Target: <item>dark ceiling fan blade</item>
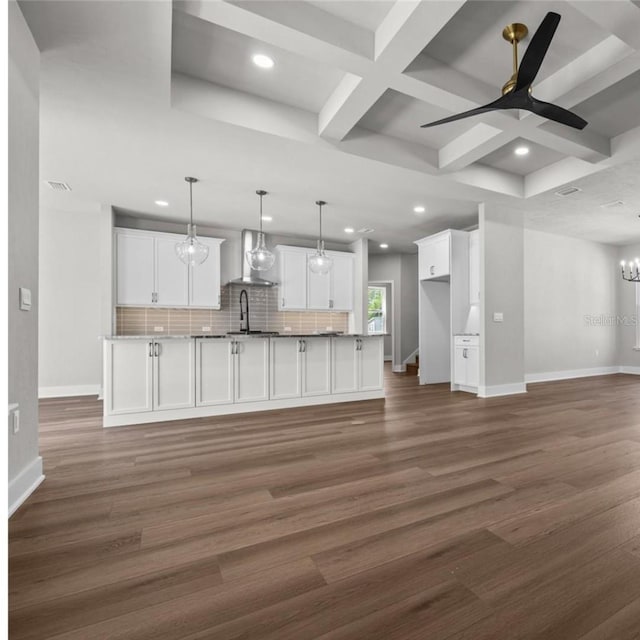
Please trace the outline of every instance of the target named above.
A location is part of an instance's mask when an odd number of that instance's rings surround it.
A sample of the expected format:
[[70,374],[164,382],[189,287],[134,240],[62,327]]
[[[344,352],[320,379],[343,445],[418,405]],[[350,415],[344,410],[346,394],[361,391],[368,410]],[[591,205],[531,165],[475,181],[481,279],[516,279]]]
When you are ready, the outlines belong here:
[[533,36],[522,59],[517,75],[517,81],[514,91],[530,86],[534,80],[540,68],[554,35],[561,18],[559,14],[552,12],[548,12]]
[[528,110],[547,119],[552,120],[571,127],[582,130],[588,123],[584,119],[565,109],[556,105],[538,100],[529,95],[528,105],[520,108]]
[[470,117],[491,111],[505,109],[514,108],[510,105],[511,99],[510,101],[511,96],[507,94],[508,95],[502,96],[493,102],[481,107],[476,108],[454,115],[429,123],[420,126],[422,128],[426,128],[451,122]]

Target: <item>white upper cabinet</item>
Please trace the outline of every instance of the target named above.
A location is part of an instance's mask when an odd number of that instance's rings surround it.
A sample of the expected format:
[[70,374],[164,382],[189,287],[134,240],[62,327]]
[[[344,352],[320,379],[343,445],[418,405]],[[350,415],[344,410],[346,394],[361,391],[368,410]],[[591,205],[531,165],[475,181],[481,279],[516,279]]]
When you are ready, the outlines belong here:
[[195,307],[220,309],[220,289],[221,285],[220,276],[220,248],[222,240],[214,238],[204,237],[199,236],[199,240],[209,247],[209,254],[206,260],[201,265],[190,268],[190,293],[189,302],[190,306]]
[[450,234],[448,231],[416,242],[419,249],[419,262],[418,267],[420,280],[437,279],[442,279],[450,276]]
[[160,236],[155,238],[155,262],[156,298],[155,303],[161,306],[178,307],[187,306],[189,302],[189,269],[177,256],[175,249],[176,238]]
[[182,235],[123,229],[115,229],[116,305],[148,306],[220,308],[220,245],[223,240],[214,238],[200,237],[200,240],[208,245],[210,250],[207,260],[199,266],[189,267],[180,261],[175,251],[175,244],[184,239]]
[[480,303],[480,246],[479,231],[475,230],[469,234],[469,303],[472,305]]
[[331,275],[332,285],[331,299],[330,306],[332,310],[341,311],[353,311],[354,287],[354,259],[352,254],[344,253],[346,254],[332,253],[333,262],[333,266]]
[[280,289],[279,310],[352,311],[354,290],[354,255],[346,252],[327,251],[327,255],[333,259],[332,271],[325,275],[314,274],[308,267],[308,257],[314,254],[315,249],[285,246],[277,246],[280,265]]
[[116,262],[116,300],[118,305],[152,305],[155,300],[155,272],[154,262],[155,244],[153,236],[117,231],[115,238]]
[[280,265],[280,297],[278,303],[279,309],[302,310],[307,309],[307,255],[306,251],[295,248],[285,247],[278,247],[278,258]]

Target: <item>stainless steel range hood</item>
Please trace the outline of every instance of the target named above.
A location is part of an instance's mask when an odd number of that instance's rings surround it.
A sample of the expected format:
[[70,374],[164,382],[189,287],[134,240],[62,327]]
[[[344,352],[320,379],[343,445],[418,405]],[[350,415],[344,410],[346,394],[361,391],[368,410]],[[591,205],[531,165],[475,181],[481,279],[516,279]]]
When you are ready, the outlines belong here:
[[257,236],[257,232],[246,229],[242,231],[240,259],[242,276],[231,281],[230,284],[236,284],[248,286],[255,286],[272,287],[278,283],[262,278],[260,274],[264,273],[250,268],[245,256],[246,252],[251,250],[255,244]]

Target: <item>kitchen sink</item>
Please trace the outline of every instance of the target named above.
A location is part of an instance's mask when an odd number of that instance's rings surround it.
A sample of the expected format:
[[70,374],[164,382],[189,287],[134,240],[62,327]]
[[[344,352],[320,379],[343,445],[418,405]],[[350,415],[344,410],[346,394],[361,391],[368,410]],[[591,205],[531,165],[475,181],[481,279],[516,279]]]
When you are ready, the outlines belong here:
[[226,335],[263,335],[268,336],[275,335],[279,335],[279,332],[275,331],[265,331],[257,330],[245,331],[239,330],[241,331],[229,331]]

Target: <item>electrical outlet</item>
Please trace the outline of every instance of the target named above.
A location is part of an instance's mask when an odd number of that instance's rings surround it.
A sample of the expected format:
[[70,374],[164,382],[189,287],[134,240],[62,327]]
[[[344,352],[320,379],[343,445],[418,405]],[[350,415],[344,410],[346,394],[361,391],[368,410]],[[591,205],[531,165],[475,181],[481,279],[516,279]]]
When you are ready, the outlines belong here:
[[327,326],[326,329],[326,331],[333,331],[333,327],[331,326]]
[[164,327],[162,326],[154,326],[154,332],[162,332],[164,331]]
[[282,329],[286,332],[291,332],[292,330],[293,329],[289,326],[286,326]]
[[501,312],[494,312],[493,315],[493,321],[497,323],[503,322],[504,320],[504,314]]
[[20,411],[21,410],[17,409],[13,412],[12,421],[12,431],[13,435],[15,435],[19,432],[20,428]]
[[211,331],[211,327],[209,326],[202,326],[201,330],[204,332],[209,332]]

